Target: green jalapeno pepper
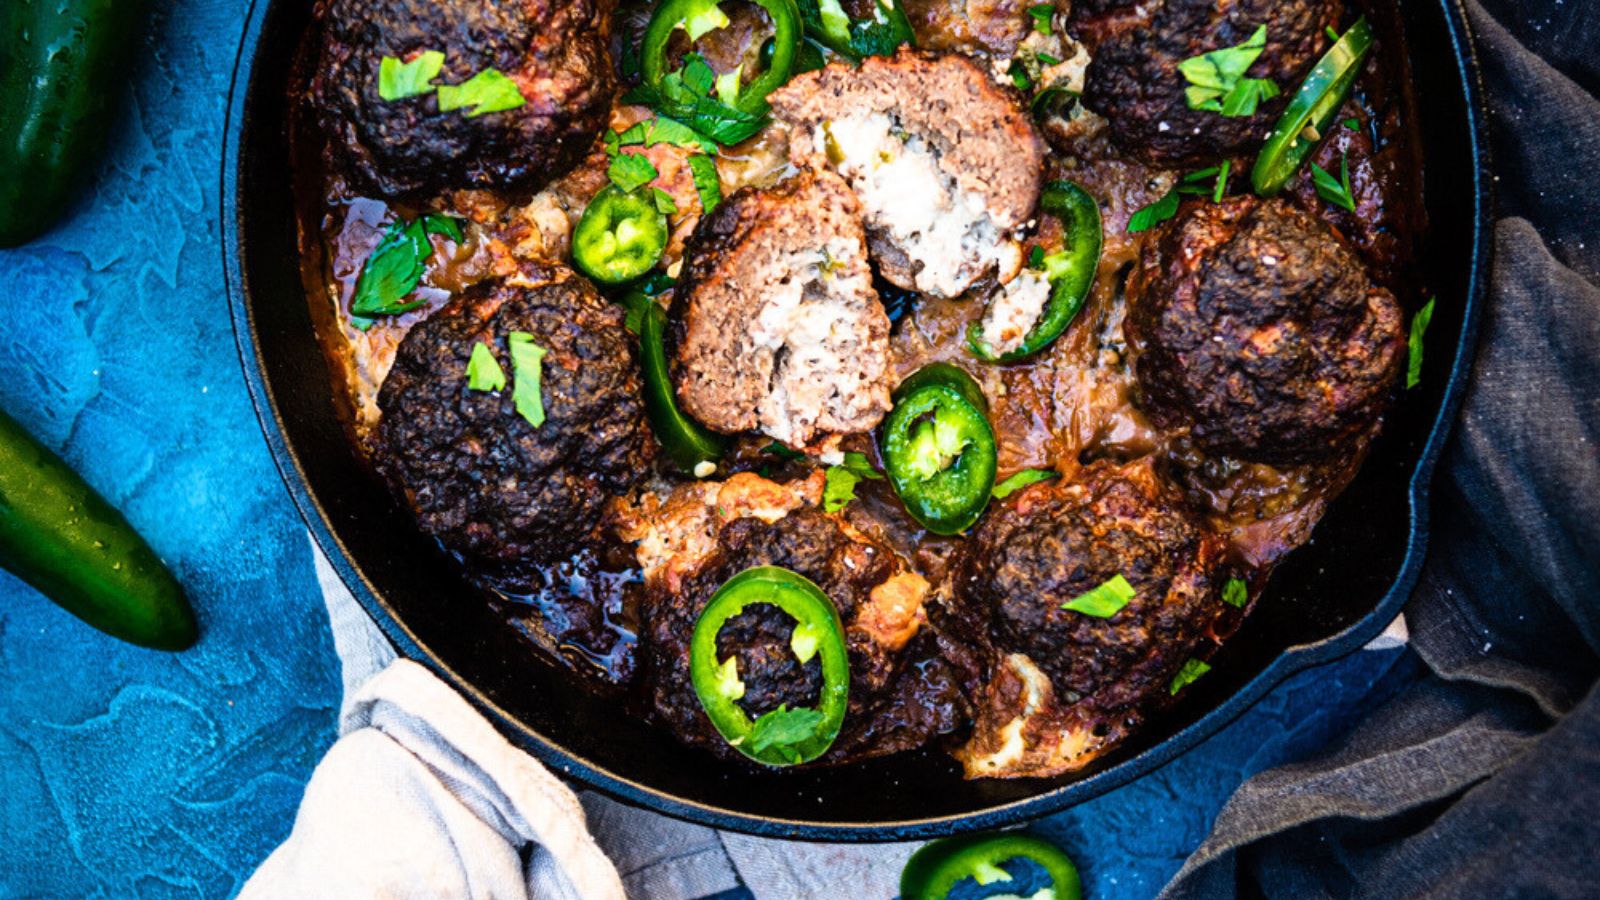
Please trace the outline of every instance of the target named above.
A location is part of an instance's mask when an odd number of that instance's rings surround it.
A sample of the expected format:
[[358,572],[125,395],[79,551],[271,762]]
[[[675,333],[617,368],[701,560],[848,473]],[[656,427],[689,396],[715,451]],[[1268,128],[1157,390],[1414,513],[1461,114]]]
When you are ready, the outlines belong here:
[[1041,209],[1062,221],[1065,233],[1063,250],[1044,257],[1041,262],[1050,285],[1050,294],[1044,310],[1017,348],[997,354],[984,338],[981,321],[973,323],[968,329],[968,343],[974,354],[987,362],[1010,363],[1030,357],[1051,345],[1075,319],[1084,306],[1098,270],[1102,245],[1102,224],[1098,203],[1078,185],[1069,181],[1055,181],[1046,186],[1041,196]]
[[669,234],[667,218],[657,207],[647,188],[625,193],[615,185],[608,185],[590,201],[573,233],[572,244],[573,261],[578,268],[595,280],[604,284],[620,284],[642,276],[655,266],[665,250]]
[[989,501],[997,473],[997,442],[987,416],[987,403],[977,383],[958,367],[943,362],[925,367],[904,381],[895,393],[895,404],[883,426],[881,447],[890,481],[909,514],[932,533],[947,535],[961,533],[977,521]]
[[647,417],[658,441],[669,458],[686,471],[692,472],[700,462],[716,462],[726,451],[727,438],[703,427],[684,414],[678,405],[671,379],[664,344],[666,314],[657,302],[641,292],[634,292],[623,302],[631,308],[641,309],[638,328]]
[[1362,17],[1333,45],[1311,71],[1279,120],[1260,153],[1252,172],[1252,184],[1257,194],[1264,197],[1274,196],[1280,192],[1329,130],[1373,47],[1374,34],[1366,18]]
[[[750,759],[771,766],[787,766],[812,761],[827,751],[837,737],[846,711],[851,676],[843,626],[836,607],[817,585],[795,572],[775,566],[761,566],[745,570],[731,578],[714,593],[697,620],[690,644],[690,672],[692,685],[710,721],[725,740]],[[736,704],[745,691],[738,674],[736,657],[718,660],[717,638],[724,626],[748,607],[758,604],[773,604],[796,621],[790,647],[802,664],[819,655],[823,682],[818,707],[789,709],[782,706],[753,720]]]
[[891,55],[902,44],[915,44],[915,35],[900,0],[873,0],[873,16],[852,21],[838,0],[799,0],[799,10],[807,36],[840,56],[858,61],[872,55]]
[[[795,0],[755,0],[767,13],[773,25],[773,50],[764,72],[748,84],[741,87],[732,106],[741,112],[753,115],[764,115],[768,109],[766,96],[789,80],[803,31],[800,13]],[[644,84],[659,91],[666,76],[666,58],[668,43],[673,33],[700,4],[700,0],[661,0],[647,25],[641,44],[641,68]]]
[[[934,841],[921,848],[911,857],[902,873],[900,891],[901,900],[945,900],[959,883],[970,877],[983,887],[1012,881],[1017,886],[1006,896],[1056,900],[1080,900],[1082,893],[1080,877],[1072,860],[1057,847],[1023,832],[965,836]],[[1035,864],[1041,872],[1033,874],[1025,865],[1008,871],[1001,865],[1012,861],[1026,861]]]

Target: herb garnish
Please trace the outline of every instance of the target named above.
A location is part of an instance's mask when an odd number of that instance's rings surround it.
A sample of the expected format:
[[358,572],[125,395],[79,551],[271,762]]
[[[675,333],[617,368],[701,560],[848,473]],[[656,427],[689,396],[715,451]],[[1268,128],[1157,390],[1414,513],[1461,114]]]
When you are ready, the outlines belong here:
[[1420,384],[1424,354],[1424,337],[1431,320],[1437,297],[1430,299],[1412,318],[1408,343],[1409,354],[1406,378],[1406,389],[1413,389]]
[[379,72],[379,97],[385,101],[392,101],[429,94],[435,90],[432,80],[438,76],[445,60],[445,53],[430,50],[424,51],[406,63],[395,57],[385,56],[381,58]]
[[1044,35],[1052,34],[1052,19],[1054,12],[1054,5],[1050,3],[1042,3],[1029,7],[1026,11],[1032,20],[1034,32]]
[[701,202],[703,214],[709,214],[721,203],[720,181],[714,160],[707,155],[697,154],[689,157],[687,161]]
[[659,86],[641,84],[623,95],[623,102],[650,106],[663,116],[677,120],[697,132],[721,144],[732,144],[754,135],[765,123],[766,117],[745,112],[709,95],[715,89],[716,73],[698,53],[688,53],[682,68],[664,76]]
[[855,491],[857,484],[863,479],[878,480],[884,477],[881,473],[877,472],[863,453],[853,451],[845,453],[843,464],[828,467],[826,471],[824,493],[824,509],[828,512],[838,512],[856,498]]
[[487,68],[478,72],[468,81],[458,85],[440,85],[437,89],[438,106],[441,112],[471,107],[464,115],[470,118],[517,108],[525,104],[526,100],[515,82],[497,69]]
[[1176,192],[1180,194],[1200,196],[1210,195],[1214,203],[1221,203],[1225,195],[1231,171],[1231,161],[1225,161],[1221,166],[1203,169],[1184,176],[1175,187]]
[[1243,608],[1249,600],[1249,592],[1246,582],[1238,578],[1229,578],[1224,587],[1221,598],[1228,604],[1237,608]]
[[1263,24],[1242,44],[1205,53],[1183,61],[1178,66],[1188,83],[1185,92],[1186,102],[1191,109],[1217,112],[1230,117],[1253,116],[1262,100],[1276,97],[1280,92],[1276,84],[1269,79],[1245,78],[1245,73],[1261,55],[1266,46],[1267,28]]
[[451,217],[431,213],[410,222],[398,221],[391,225],[364,264],[350,302],[351,324],[362,330],[370,328],[372,316],[404,314],[423,305],[424,300],[406,302],[402,299],[416,289],[426,269],[425,263],[433,250],[427,236],[437,233],[459,243],[464,239],[461,222]]
[[1135,212],[1129,221],[1126,231],[1130,234],[1143,232],[1174,217],[1179,207],[1179,190],[1175,187],[1156,201]]
[[1039,52],[1035,54],[1037,61],[1043,66],[1053,66],[1061,64],[1062,60],[1047,53]]
[[1119,573],[1100,585],[1063,604],[1062,608],[1098,618],[1109,618],[1125,607],[1135,597],[1135,590],[1123,575]]
[[675,201],[670,194],[658,188],[651,188],[652,192],[655,208],[664,215],[670,216],[677,213],[677,206]]
[[612,159],[608,168],[608,177],[622,191],[631,192],[657,178],[659,173],[647,157],[637,153],[619,153]]
[[801,761],[800,754],[791,748],[813,737],[824,716],[821,710],[810,708],[790,708],[781,703],[779,707],[764,714],[755,720],[749,735],[752,753],[759,754],[771,749],[786,750],[796,764]]
[[1013,59],[1008,69],[1007,73],[1011,79],[1014,86],[1020,91],[1025,93],[1031,90],[1034,83],[1021,59]]
[[466,369],[469,390],[491,392],[502,390],[506,385],[506,377],[503,370],[495,358],[491,349],[484,343],[480,341],[474,344]]
[[1341,157],[1341,176],[1337,179],[1321,167],[1314,163],[1310,163],[1316,192],[1323,200],[1355,213],[1355,203],[1349,177],[1348,152]]
[[1191,658],[1186,661],[1171,682],[1170,693],[1174,696],[1185,687],[1197,680],[1211,670],[1211,666],[1203,661]]
[[783,460],[792,461],[804,458],[804,454],[789,447],[777,441],[773,441],[762,448],[760,452],[778,457]]
[[996,485],[991,491],[991,495],[994,499],[1001,500],[1022,489],[1036,483],[1056,478],[1058,473],[1052,470],[1042,469],[1022,469]]
[[1344,120],[1342,124],[1349,130],[1354,131],[1359,131],[1359,120],[1353,117]]
[[513,399],[516,411],[536,429],[544,423],[546,416],[542,400],[542,360],[548,351],[535,343],[531,334],[518,331],[509,333],[507,341],[515,381],[513,393]]

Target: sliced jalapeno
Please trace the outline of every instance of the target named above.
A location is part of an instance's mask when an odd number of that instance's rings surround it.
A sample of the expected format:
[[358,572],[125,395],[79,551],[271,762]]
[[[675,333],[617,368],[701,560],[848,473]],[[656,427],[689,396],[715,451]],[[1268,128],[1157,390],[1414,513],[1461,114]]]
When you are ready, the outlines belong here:
[[[792,73],[802,34],[801,14],[795,0],[754,0],[770,17],[773,27],[773,50],[764,72],[748,84],[741,87],[733,107],[744,113],[763,116],[768,110],[766,96],[787,82]],[[666,76],[666,57],[669,40],[676,29],[700,4],[700,0],[661,0],[647,26],[641,45],[641,67],[644,83],[659,91]]]
[[647,188],[625,193],[615,185],[607,185],[590,201],[573,233],[572,246],[573,261],[578,268],[595,280],[605,284],[620,284],[642,276],[654,267],[664,252],[669,235],[667,218],[656,206]]
[[640,356],[644,384],[646,413],[654,434],[669,458],[686,471],[692,472],[703,462],[716,462],[726,452],[727,438],[703,427],[683,413],[677,402],[671,379],[664,344],[666,313],[656,301],[641,292],[634,292],[624,302],[629,308],[640,310],[639,326]]
[[[770,766],[787,766],[812,761],[827,751],[837,737],[847,708],[850,672],[843,626],[835,605],[816,584],[795,572],[772,565],[744,570],[727,581],[712,596],[696,622],[690,645],[690,678],[700,703],[717,732],[732,746],[751,759]],[[738,675],[736,657],[718,660],[717,638],[724,626],[749,606],[771,603],[797,622],[790,645],[802,664],[818,656],[824,685],[816,708],[777,708],[753,720],[737,703],[745,688]]]
[[947,838],[929,843],[913,854],[902,873],[900,891],[901,900],[945,900],[963,880],[971,878],[981,887],[989,887],[991,891],[1006,881],[1011,889],[1006,896],[1079,900],[1082,896],[1081,880],[1073,861],[1058,848],[1038,838],[1023,833],[1005,833]]
[[976,381],[956,366],[939,362],[916,372],[896,390],[894,406],[883,426],[882,449],[889,480],[910,515],[931,532],[947,535],[961,533],[977,521],[989,501],[997,472],[997,443],[987,416],[987,403]]
[[1252,184],[1257,194],[1264,197],[1274,196],[1281,191],[1313,150],[1329,132],[1334,119],[1351,90],[1374,43],[1374,34],[1366,18],[1362,17],[1333,45],[1311,71],[1279,120],[1260,153],[1252,172]]
[[1064,227],[1064,249],[1043,258],[1042,265],[1050,286],[1049,297],[1042,313],[1017,348],[998,354],[984,337],[982,321],[974,322],[968,329],[968,343],[974,354],[988,362],[1008,363],[1022,360],[1045,349],[1061,335],[1083,308],[1097,273],[1102,249],[1102,222],[1098,203],[1078,185],[1070,181],[1055,181],[1046,186],[1041,196],[1041,209],[1061,220]]

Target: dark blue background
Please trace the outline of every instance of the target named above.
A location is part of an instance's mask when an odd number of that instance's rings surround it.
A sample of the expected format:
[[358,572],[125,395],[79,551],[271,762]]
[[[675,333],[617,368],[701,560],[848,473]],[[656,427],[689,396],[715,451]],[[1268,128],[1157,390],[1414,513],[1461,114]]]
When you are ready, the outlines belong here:
[[[0,311],[0,403],[76,466],[144,532],[190,590],[204,633],[198,648],[176,656],[129,648],[91,630],[0,572],[0,880],[0,896],[218,896],[230,894],[288,831],[308,772],[334,737],[339,674],[304,532],[266,451],[241,376],[223,288],[218,218],[220,147],[230,75],[250,4],[244,0],[177,0],[161,4],[131,83],[111,154],[71,220],[25,249],[0,252],[6,285]],[[1362,653],[1291,680],[1204,746],[1141,781],[1040,824],[1081,862],[1091,897],[1141,897],[1153,895],[1203,837],[1223,800],[1247,774],[1320,748],[1410,673],[1399,653]]]

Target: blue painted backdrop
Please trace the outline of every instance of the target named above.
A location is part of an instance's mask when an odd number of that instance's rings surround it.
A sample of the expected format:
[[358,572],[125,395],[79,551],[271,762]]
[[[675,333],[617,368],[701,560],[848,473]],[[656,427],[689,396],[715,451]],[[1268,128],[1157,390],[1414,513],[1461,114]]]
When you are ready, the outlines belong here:
[[[265,449],[242,382],[223,292],[219,240],[219,169],[226,96],[248,0],[166,0],[144,45],[108,160],[71,220],[28,248],[0,252],[0,403],[63,455],[129,516],[174,567],[194,600],[204,634],[199,647],[176,657],[132,648],[100,636],[0,572],[0,896],[226,896],[288,832],[305,778],[333,738],[339,674],[304,534]],[[1145,780],[1041,824],[1082,862],[1091,896],[1136,898],[1152,895],[1199,842],[1229,791],[1248,773],[1317,750],[1407,675],[1395,653],[1367,653],[1300,676],[1278,690],[1218,738]]]

